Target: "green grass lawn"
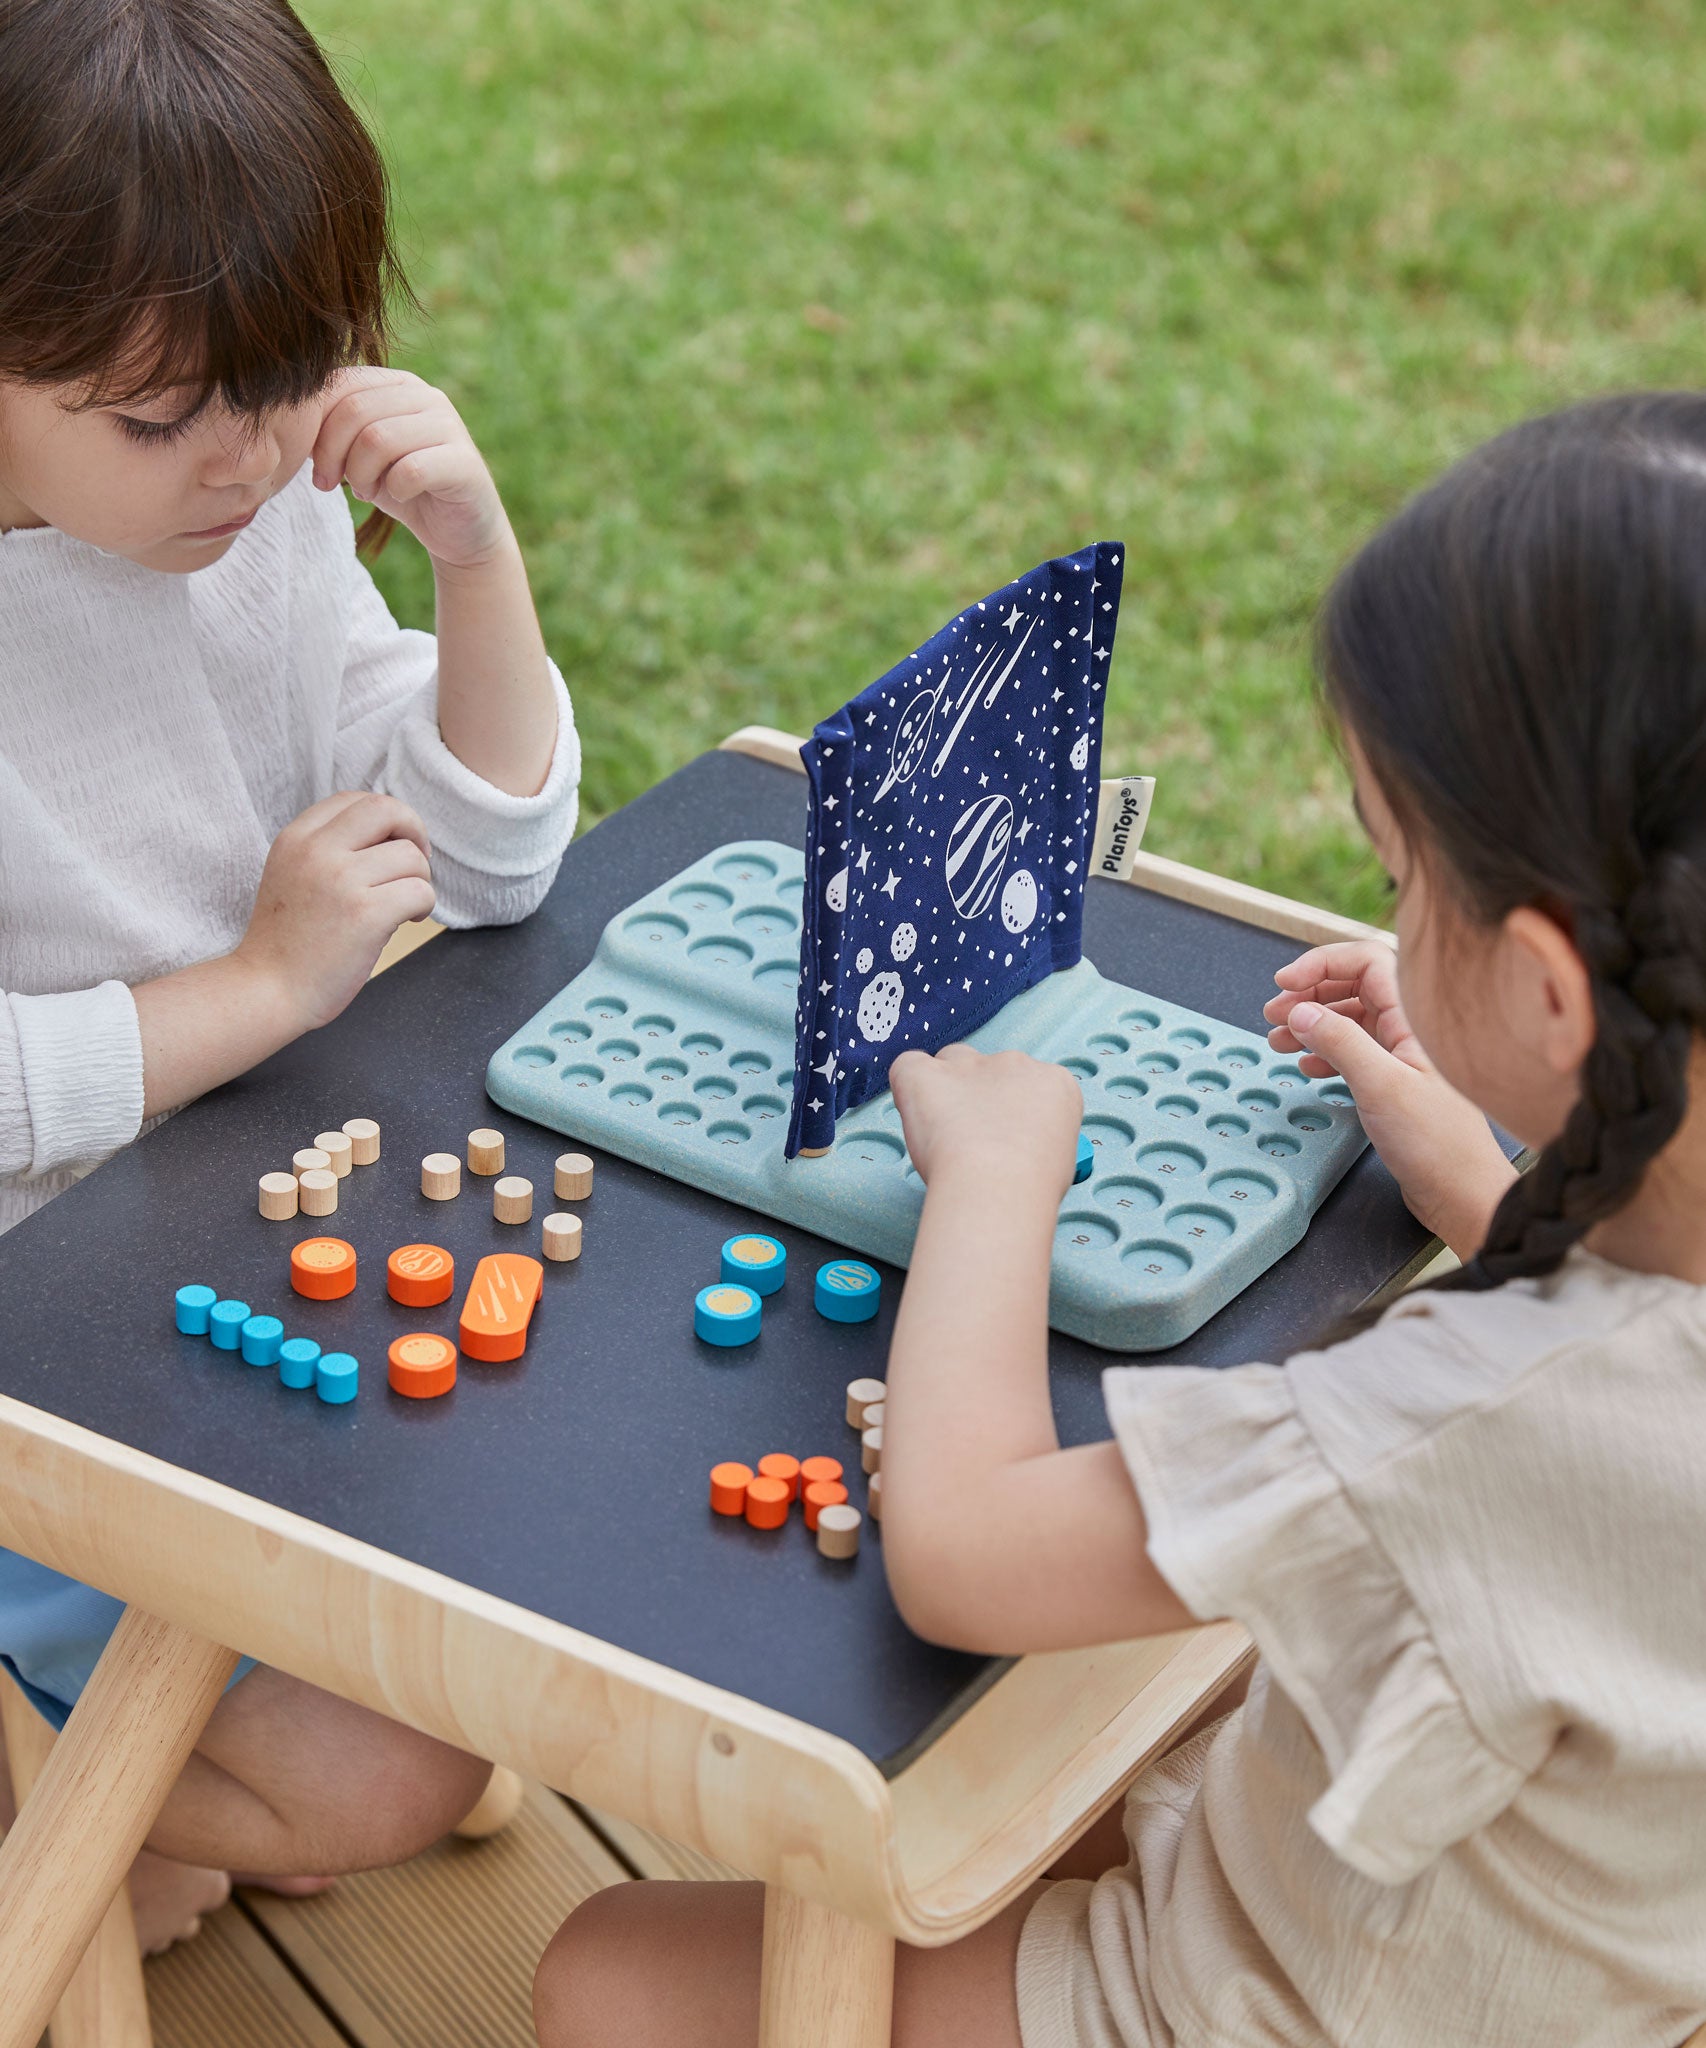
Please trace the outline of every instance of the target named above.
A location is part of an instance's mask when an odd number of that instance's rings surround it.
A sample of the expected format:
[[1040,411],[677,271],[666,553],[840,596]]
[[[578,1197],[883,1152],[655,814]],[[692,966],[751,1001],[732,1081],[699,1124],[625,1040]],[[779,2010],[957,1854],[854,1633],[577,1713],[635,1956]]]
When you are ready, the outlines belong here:
[[[376,119],[394,159],[412,275],[430,318],[406,333],[403,360],[453,393],[492,464],[528,553],[549,643],[570,681],[585,742],[588,813],[607,811],[743,721],[805,730],[971,600],[1046,556],[1107,536],[1129,546],[1105,761],[1160,776],[1150,847],[1366,915],[1383,903],[1309,694],[1309,617],[1333,565],[1403,496],[1473,441],[1524,414],[1612,385],[1696,381],[1706,249],[1700,226],[1702,12],[1689,4],[1320,0],[1028,0],[815,0],[316,0],[305,11]],[[401,617],[430,624],[430,575],[406,537],[383,559],[379,576]]]

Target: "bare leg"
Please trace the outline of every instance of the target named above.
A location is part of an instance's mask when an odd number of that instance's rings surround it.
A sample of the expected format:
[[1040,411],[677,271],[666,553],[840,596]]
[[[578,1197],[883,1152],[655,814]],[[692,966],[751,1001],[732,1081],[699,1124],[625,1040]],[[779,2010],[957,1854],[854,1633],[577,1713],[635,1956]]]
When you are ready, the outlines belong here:
[[489,1764],[269,1667],[260,1667],[224,1695],[148,1837],[149,1848],[181,1862],[283,1876],[318,1875],[380,1867],[405,1860],[447,1833],[477,1804],[489,1775]]
[[[230,1893],[228,1871],[294,1895],[324,1888],[327,1874],[401,1861],[442,1836],[467,1815],[479,1799],[489,1767],[463,1753],[264,1666],[223,1696],[129,1875],[139,1942],[150,1953],[196,1933],[201,1916],[216,1909]],[[0,1768],[0,1833],[15,1818],[6,1770]]]
[[[640,1882],[614,1886],[587,1899],[565,1923],[545,1952],[534,1985],[535,2022],[542,2048],[680,2048],[751,2048],[758,2039],[764,1899],[762,1885]],[[1021,2048],[1014,1985],[1019,1931],[1040,1887],[1035,1888],[961,1943],[934,1950],[899,1947],[895,1953],[894,2048]]]

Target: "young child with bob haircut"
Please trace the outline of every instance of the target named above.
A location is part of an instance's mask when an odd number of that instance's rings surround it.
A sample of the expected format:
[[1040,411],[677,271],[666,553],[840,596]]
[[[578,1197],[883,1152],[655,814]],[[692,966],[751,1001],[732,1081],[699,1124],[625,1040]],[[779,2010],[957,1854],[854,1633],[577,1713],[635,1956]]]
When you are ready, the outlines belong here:
[[[573,830],[579,761],[567,692],[543,648],[520,552],[492,478],[448,397],[385,363],[397,273],[381,157],[285,0],[0,0],[0,1230],[14,1225],[154,1120],[341,1013],[397,925],[429,914],[457,927],[521,919],[544,896]],[[225,1872],[319,1875],[402,1859],[456,1824],[480,1795],[486,1765],[273,1670],[241,1668],[160,1818],[133,1883],[143,1939],[161,1944],[225,1894]],[[0,1552],[0,1657],[45,1717],[62,1726],[117,1619],[118,1602]],[[362,534],[370,549],[399,521],[432,558],[438,633],[399,630],[361,563],[342,485],[373,507]]]
[[[1042,1882],[963,1943],[897,1955],[896,2048],[1598,2048],[1676,2048],[1706,2014],[1706,1630],[1702,1630],[1706,1401],[1706,398],[1690,393],[1604,400],[1518,427],[1471,455],[1405,508],[1342,572],[1323,608],[1319,660],[1372,845],[1395,882],[1398,940],[1315,947],[1278,974],[1269,1041],[1317,1077],[1340,1073],[1413,1212],[1463,1257],[1463,1271],[1322,1348],[1227,1370],[1115,1366],[1103,1378],[1113,1440],[1062,1450],[1049,1407],[1046,1316],[1050,1246],[1083,1105],[1071,1076],[1016,1054],[904,1054],[892,1082],[927,1198],[887,1371],[882,1549],[900,1612],[929,1639],[982,1654],[1036,1653],[1237,1618],[1261,1652],[1245,1702],[1153,1767],[1073,1855],[1079,1874]],[[748,2048],[757,2039],[762,1893],[757,1885],[631,1884],[595,1895],[563,1926],[540,1968],[535,2011],[546,2048]],[[1487,1129],[1489,1116],[1540,1154],[1518,1180]]]

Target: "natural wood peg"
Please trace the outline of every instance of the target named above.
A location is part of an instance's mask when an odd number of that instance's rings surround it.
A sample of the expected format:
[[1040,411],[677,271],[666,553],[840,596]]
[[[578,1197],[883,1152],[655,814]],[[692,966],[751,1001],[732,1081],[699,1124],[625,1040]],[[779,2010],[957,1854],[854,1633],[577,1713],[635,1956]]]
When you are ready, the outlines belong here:
[[559,1156],[555,1163],[553,1184],[556,1198],[560,1200],[585,1200],[592,1193],[594,1162],[584,1155],[571,1153]]
[[505,1141],[502,1133],[490,1129],[480,1128],[469,1133],[467,1141],[467,1163],[470,1171],[483,1177],[502,1175],[505,1164]]
[[281,1172],[271,1172],[261,1176],[259,1182],[259,1214],[268,1220],[289,1220],[297,1216],[299,1196],[298,1183],[295,1175]]
[[328,1171],[331,1167],[330,1156],[316,1145],[298,1150],[293,1156],[292,1169],[297,1176],[310,1171]]
[[835,1559],[848,1559],[857,1554],[862,1518],[859,1510],[845,1504],[823,1506],[817,1514],[817,1547],[823,1556]]
[[459,1194],[461,1164],[455,1155],[444,1153],[432,1153],[423,1158],[421,1165],[421,1191],[427,1198],[440,1201],[453,1199]]
[[329,1168],[308,1169],[298,1175],[300,1213],[312,1217],[324,1217],[334,1213],[338,1205],[338,1178]]
[[493,1189],[493,1214],[498,1223],[519,1224],[527,1222],[532,1214],[534,1191],[532,1182],[520,1176],[509,1176],[497,1180]]
[[880,1471],[870,1475],[867,1488],[867,1510],[873,1522],[880,1522],[882,1515],[882,1477]]
[[351,1141],[353,1162],[358,1166],[377,1162],[381,1153],[381,1130],[379,1124],[371,1119],[357,1118],[347,1121],[342,1128],[343,1134]]
[[866,1406],[862,1419],[862,1430],[883,1429],[885,1422],[886,1400],[879,1400]]
[[568,1262],[578,1258],[581,1250],[582,1228],[579,1217],[568,1213],[558,1212],[545,1216],[542,1228],[542,1248],[545,1259],[560,1262]]
[[331,1169],[340,1180],[351,1172],[353,1145],[351,1140],[342,1130],[322,1132],[314,1141],[315,1147],[326,1154]]
[[867,1407],[884,1399],[886,1389],[884,1381],[862,1377],[850,1383],[846,1390],[846,1420],[849,1426],[862,1431],[865,1425],[863,1418]]
[[862,1451],[861,1455],[862,1469],[868,1475],[874,1474],[880,1470],[882,1453],[883,1431],[879,1427],[866,1429],[861,1436]]
[[472,1810],[451,1832],[461,1840],[483,1840],[505,1829],[519,1812],[525,1797],[525,1782],[513,1771],[498,1765],[493,1771],[485,1792]]

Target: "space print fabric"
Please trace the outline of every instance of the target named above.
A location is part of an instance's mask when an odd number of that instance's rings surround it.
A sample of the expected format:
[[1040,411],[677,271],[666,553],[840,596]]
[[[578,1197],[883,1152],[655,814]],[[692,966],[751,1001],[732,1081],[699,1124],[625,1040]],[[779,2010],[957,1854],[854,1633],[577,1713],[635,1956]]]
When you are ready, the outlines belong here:
[[829,1147],[838,1115],[883,1092],[892,1060],[908,1048],[937,1050],[974,1032],[1016,995],[1080,958],[1083,891],[1096,815],[1103,705],[1121,592],[1123,545],[1105,542],[1045,564],[960,614],[919,649],[818,727],[802,749],[810,786],[794,1098],[786,1154]]

